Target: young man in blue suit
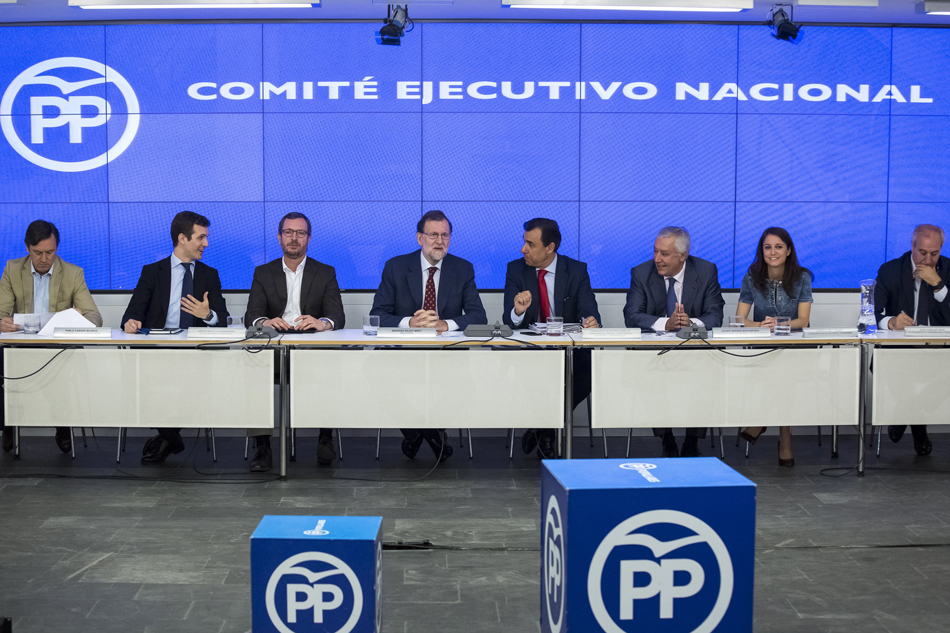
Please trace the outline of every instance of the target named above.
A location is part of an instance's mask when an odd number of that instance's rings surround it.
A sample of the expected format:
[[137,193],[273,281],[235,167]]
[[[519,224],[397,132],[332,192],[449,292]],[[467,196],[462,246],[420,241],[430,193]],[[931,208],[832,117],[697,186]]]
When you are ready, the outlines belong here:
[[[631,284],[624,309],[625,326],[660,331],[674,331],[694,323],[711,329],[722,325],[724,301],[718,279],[718,270],[715,264],[690,255],[690,235],[683,227],[669,227],[662,228],[655,241],[654,258],[631,269]],[[697,441],[705,436],[706,428],[688,428],[681,454],[670,428],[657,428],[653,432],[663,440],[663,457],[699,456]]]
[[[423,215],[417,225],[417,241],[421,250],[392,258],[386,262],[370,314],[379,316],[381,327],[435,328],[439,332],[462,330],[469,324],[487,324],[487,318],[475,283],[473,266],[470,262],[447,253],[453,226],[442,211],[432,210]],[[452,449],[446,440],[444,431],[435,429],[403,429],[402,451],[408,458],[414,458],[424,439],[436,455],[443,461],[452,455]]]
[[[503,317],[505,323],[513,328],[527,328],[533,323],[545,323],[549,316],[562,316],[565,323],[581,323],[583,327],[600,327],[600,317],[586,264],[558,253],[561,237],[557,221],[545,218],[536,218],[524,223],[524,244],[521,250],[523,257],[508,263],[505,287]],[[554,429],[528,429],[522,437],[522,449],[527,455],[537,446],[539,459],[556,457]],[[574,385],[573,401],[574,405],[590,395],[590,350],[580,349],[574,352]]]

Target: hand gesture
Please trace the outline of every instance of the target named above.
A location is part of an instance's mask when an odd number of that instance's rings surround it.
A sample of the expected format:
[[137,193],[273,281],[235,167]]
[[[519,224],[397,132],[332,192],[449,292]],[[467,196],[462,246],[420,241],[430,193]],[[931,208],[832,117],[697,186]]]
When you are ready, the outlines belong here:
[[514,299],[514,309],[516,315],[521,316],[532,303],[532,297],[531,292],[526,290],[517,294]]
[[295,325],[294,329],[298,331],[313,330],[320,331],[322,328],[317,324],[321,324],[325,325],[325,322],[320,321],[311,315],[301,315],[294,320]]
[[591,316],[585,318],[582,322],[582,328],[599,328],[600,326],[597,321],[595,317]]
[[936,286],[940,284],[941,280],[934,267],[917,265],[913,273],[913,277],[916,279],[920,279],[931,286]]
[[277,330],[291,330],[295,328],[283,319],[279,317],[272,319],[267,319],[260,324],[265,327],[271,327]]
[[689,326],[691,322],[682,304],[677,302],[676,304],[674,312],[668,319],[666,326],[667,331],[677,330],[683,327]]
[[5,317],[0,320],[0,332],[7,333],[11,333],[15,332],[20,331],[21,327],[15,324],[12,317]]
[[433,310],[420,310],[422,309],[416,311],[410,319],[409,326],[413,328],[435,328],[439,319],[437,313]]
[[768,327],[773,333],[777,321],[776,321],[775,317],[769,316],[764,319],[759,325],[758,327]]
[[123,327],[125,333],[134,334],[140,330],[142,326],[141,322],[133,319],[129,319],[125,324],[124,329]]
[[435,327],[438,334],[448,331],[448,325],[446,321],[442,320],[437,320]]
[[916,325],[915,321],[912,318],[902,311],[898,316],[891,318],[888,322],[888,329],[893,330],[902,331],[907,327]]
[[210,317],[211,311],[208,296],[208,292],[204,292],[203,301],[199,301],[190,295],[181,299],[181,309],[186,312],[202,320],[206,320]]

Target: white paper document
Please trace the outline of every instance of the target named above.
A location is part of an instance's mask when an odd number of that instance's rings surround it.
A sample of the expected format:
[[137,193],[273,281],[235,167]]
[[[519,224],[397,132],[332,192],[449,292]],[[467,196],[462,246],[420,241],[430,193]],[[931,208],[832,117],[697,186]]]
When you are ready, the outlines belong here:
[[38,336],[53,336],[55,328],[87,328],[96,326],[75,309],[69,309],[53,314],[42,326]]

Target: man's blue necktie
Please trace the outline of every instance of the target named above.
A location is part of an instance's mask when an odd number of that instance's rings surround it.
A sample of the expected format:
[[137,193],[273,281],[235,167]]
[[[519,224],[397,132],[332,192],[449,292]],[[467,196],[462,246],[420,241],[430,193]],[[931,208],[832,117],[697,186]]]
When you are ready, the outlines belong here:
[[672,317],[675,311],[677,300],[675,290],[676,279],[672,277],[666,278],[668,283],[667,302],[667,317]]
[[[193,277],[189,263],[184,263],[180,264],[185,268],[185,272],[182,287],[182,299],[190,295],[194,296],[194,290]],[[188,328],[194,326],[194,316],[180,309],[180,313],[179,328]]]

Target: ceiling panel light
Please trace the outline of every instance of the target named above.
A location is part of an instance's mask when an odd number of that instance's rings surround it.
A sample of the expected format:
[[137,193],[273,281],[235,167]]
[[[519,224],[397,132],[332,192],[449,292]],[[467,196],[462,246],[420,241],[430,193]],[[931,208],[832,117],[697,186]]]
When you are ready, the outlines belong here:
[[737,12],[753,8],[753,0],[502,0],[502,6],[510,8],[523,8],[558,10],[564,9],[587,10],[689,12]]
[[932,1],[928,0],[917,4],[916,5],[916,12],[921,14],[936,15],[950,15],[950,2],[946,1]]
[[185,0],[69,0],[69,6],[76,6],[83,9],[122,10],[159,9],[216,9],[275,8],[292,8],[299,9],[303,8],[320,7],[321,0],[313,0],[309,2],[295,2],[287,0],[200,0],[192,3]]

